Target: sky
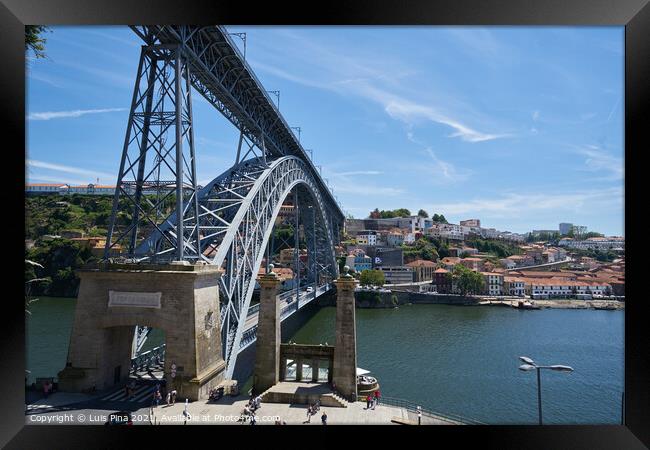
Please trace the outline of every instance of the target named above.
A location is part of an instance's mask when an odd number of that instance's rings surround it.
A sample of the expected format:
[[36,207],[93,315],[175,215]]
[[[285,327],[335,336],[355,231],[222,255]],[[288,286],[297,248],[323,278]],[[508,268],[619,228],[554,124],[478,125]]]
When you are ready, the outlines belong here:
[[[279,109],[290,127],[300,127],[302,147],[313,150],[314,159],[346,212],[357,218],[366,218],[371,210],[405,208],[443,214],[451,222],[478,217],[484,227],[523,233],[535,229],[557,229],[560,222],[579,224],[608,235],[624,235],[624,27],[450,27],[428,26],[398,27],[232,27],[227,31],[246,34],[246,58],[266,90],[280,90]],[[27,58],[27,143],[26,167],[28,181],[115,184],[142,42],[128,27],[52,27],[46,35],[46,59]],[[237,129],[196,93],[192,96],[199,184],[205,184],[234,164],[238,139]],[[243,40],[232,37],[243,50]]]

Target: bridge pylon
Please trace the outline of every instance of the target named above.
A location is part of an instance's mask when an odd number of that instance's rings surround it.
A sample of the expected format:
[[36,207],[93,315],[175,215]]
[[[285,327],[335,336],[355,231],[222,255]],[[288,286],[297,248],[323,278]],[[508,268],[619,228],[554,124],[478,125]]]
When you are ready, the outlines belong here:
[[193,126],[190,75],[189,63],[182,44],[171,45],[144,45],[141,51],[110,219],[104,257],[109,258],[117,244],[125,250],[124,255],[133,257],[142,239],[160,228],[160,224],[173,213],[173,226],[161,233],[161,238],[144,253],[140,250],[140,256],[150,256],[150,261],[197,260],[202,256],[198,223],[199,210]]
[[164,374],[168,390],[176,389],[181,397],[196,400],[208,398],[210,390],[217,387],[225,378],[226,364],[223,358],[219,318],[220,312],[218,285],[221,272],[217,267],[209,265],[171,264],[100,264],[96,267],[77,271],[81,281],[66,366],[59,374],[59,386],[62,391],[79,392],[90,390],[103,390],[128,381],[131,364],[132,341],[136,324],[164,330],[166,344],[164,364]]

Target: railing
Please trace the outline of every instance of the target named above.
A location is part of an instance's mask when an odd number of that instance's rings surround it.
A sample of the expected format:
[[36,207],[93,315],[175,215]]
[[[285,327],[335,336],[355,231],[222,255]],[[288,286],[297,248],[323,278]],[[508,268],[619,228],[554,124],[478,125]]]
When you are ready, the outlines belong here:
[[381,396],[380,399],[380,404],[385,404],[405,409],[416,414],[421,410],[422,416],[428,417],[449,422],[453,424],[466,425],[484,425],[484,423],[471,419],[449,413],[444,414],[432,411],[428,409],[424,408],[417,404],[407,400],[397,398]]
[[[294,289],[286,291],[276,296],[278,299],[287,303],[287,305],[283,306],[283,312],[289,308],[292,304],[295,299],[295,291]],[[302,301],[305,297],[312,296],[316,295],[317,296],[326,291],[330,289],[330,284],[325,284],[318,287],[315,291],[309,292],[301,291],[300,294],[301,306],[307,303]],[[255,314],[259,312],[260,304],[259,303],[249,307],[247,314],[247,317],[250,317]]]
[[255,314],[259,311],[260,305],[259,303],[255,305],[249,307],[247,315],[247,317],[249,317]]
[[163,363],[164,361],[166,344],[162,344],[162,345],[154,348],[137,356],[131,360],[131,370],[135,372],[145,370],[154,365],[158,365]]
[[[288,291],[278,295],[278,298],[287,304],[282,305],[280,316],[281,321],[285,319],[323,293],[328,291],[331,287],[331,283],[327,283],[318,287],[315,291],[309,292],[301,291],[298,302],[294,299],[295,291]],[[240,351],[242,351],[252,344],[256,340],[257,328],[257,323],[255,323],[249,328],[244,331],[240,343]],[[250,307],[247,317],[251,317],[255,314],[259,313],[259,304]]]

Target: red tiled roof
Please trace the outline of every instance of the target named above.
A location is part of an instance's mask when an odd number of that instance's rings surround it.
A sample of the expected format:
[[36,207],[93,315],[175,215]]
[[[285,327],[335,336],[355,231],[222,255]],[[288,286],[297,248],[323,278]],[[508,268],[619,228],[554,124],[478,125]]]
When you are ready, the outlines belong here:
[[406,266],[413,267],[434,267],[436,264],[430,261],[420,259],[409,263],[405,264]]

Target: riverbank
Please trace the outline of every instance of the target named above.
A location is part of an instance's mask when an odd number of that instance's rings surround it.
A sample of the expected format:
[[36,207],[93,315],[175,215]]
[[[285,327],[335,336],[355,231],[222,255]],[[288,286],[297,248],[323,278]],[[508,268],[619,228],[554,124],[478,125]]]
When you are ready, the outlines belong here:
[[[614,310],[622,310],[626,307],[624,302],[603,300],[586,300],[564,299],[555,299],[551,300],[532,300],[533,304],[543,308],[572,309],[594,309],[609,306]],[[515,300],[501,300],[487,299],[479,302],[477,305],[482,306],[498,306],[517,307],[519,301]]]
[[[466,296],[447,294],[435,294],[396,290],[389,292],[361,291],[355,292],[356,307],[364,309],[387,308],[394,308],[411,304],[432,304],[466,306],[498,306],[517,307],[519,301],[531,299],[514,297],[503,299],[486,296]],[[534,304],[542,308],[575,309],[594,309],[609,306],[615,310],[623,310],[626,304],[621,301],[603,300],[549,299],[547,300],[532,300]],[[319,304],[331,306],[335,304],[335,298],[319,300]]]

